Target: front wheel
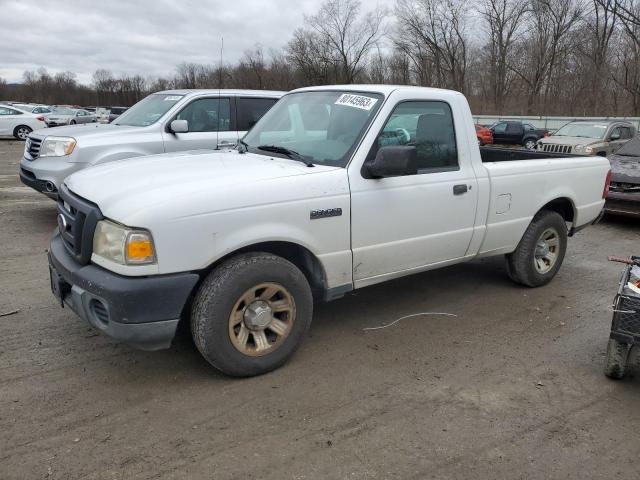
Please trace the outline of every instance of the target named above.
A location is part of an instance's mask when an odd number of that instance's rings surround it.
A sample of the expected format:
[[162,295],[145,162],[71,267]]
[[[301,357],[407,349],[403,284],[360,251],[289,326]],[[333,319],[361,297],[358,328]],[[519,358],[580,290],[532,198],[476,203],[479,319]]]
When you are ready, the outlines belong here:
[[536,215],[528,226],[515,251],[506,256],[508,274],[513,281],[531,287],[536,287],[544,285],[551,281],[561,266],[566,251],[567,241],[567,229],[565,221],[561,215],[553,211],[543,210]]
[[15,128],[13,134],[15,138],[19,140],[23,140],[23,141],[27,139],[32,130],[30,127],[22,125]]
[[71,120],[70,123],[70,125],[75,125],[76,123],[76,121],[75,120]]
[[267,253],[247,253],[231,258],[212,271],[202,284],[195,297],[191,314],[191,328],[194,341],[199,351],[208,362],[227,375],[243,377],[262,374],[273,370],[284,364],[299,346],[311,323],[313,308],[313,300],[310,286],[305,276],[295,265],[281,257]]

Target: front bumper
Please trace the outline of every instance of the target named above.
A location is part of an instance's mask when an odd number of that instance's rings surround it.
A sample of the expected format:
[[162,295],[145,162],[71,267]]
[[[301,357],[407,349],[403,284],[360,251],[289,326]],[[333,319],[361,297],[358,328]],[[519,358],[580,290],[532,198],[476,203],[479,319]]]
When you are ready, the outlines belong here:
[[115,274],[94,264],[82,265],[73,259],[66,249],[59,233],[57,231],[51,241],[49,255],[49,264],[53,294],[85,321],[108,336],[143,350],[157,350],[169,347],[173,338],[183,310],[199,278],[197,274],[185,273],[144,277],[127,277]]
[[604,209],[609,214],[633,217],[640,217],[640,193],[630,193],[612,192],[610,191],[607,197]]
[[58,190],[66,178],[73,173],[86,167],[88,163],[80,162],[72,162],[68,161],[68,157],[46,157],[29,160],[23,157],[20,163],[20,179],[22,183],[54,199],[57,199]]

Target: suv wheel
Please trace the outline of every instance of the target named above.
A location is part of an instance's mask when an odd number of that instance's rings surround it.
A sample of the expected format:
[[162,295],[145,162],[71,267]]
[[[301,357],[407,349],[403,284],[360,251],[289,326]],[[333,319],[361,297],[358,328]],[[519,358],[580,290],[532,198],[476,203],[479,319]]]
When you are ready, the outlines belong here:
[[537,142],[535,139],[531,138],[524,140],[523,145],[526,149],[531,150],[535,150]]
[[231,258],[212,271],[202,284],[195,297],[191,315],[191,330],[197,348],[207,361],[225,374],[233,376],[254,376],[274,370],[284,364],[299,346],[311,323],[313,308],[311,288],[304,274],[294,265],[285,259],[269,253],[247,253]]

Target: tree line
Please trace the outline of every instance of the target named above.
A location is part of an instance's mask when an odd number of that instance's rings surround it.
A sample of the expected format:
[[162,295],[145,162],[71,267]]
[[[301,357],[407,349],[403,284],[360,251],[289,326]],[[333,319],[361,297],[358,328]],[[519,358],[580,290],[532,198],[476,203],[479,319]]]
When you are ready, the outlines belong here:
[[171,75],[155,78],[132,75],[116,76],[104,68],[94,72],[91,85],[80,84],[73,72],[50,74],[44,69],[24,72],[23,83],[11,85],[0,79],[0,98],[54,104],[105,105],[129,106],[151,92],[174,88],[228,88],[290,90],[301,86],[343,83],[372,83],[403,84],[456,89],[468,97],[475,114],[601,116],[640,116],[640,0],[480,0],[471,4],[463,0],[397,0],[392,9],[365,10],[359,0],[326,0],[314,15],[305,16],[303,25],[295,29],[285,47],[267,52],[258,44],[234,64],[209,64],[181,63]]

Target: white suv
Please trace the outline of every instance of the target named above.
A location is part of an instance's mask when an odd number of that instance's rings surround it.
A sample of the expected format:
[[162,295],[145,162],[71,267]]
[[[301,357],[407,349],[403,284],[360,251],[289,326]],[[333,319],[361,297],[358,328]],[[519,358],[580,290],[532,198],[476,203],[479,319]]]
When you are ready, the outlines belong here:
[[86,167],[132,157],[189,150],[229,148],[235,146],[237,142],[263,114],[271,108],[285,92],[244,90],[171,90],[150,95],[129,109],[110,124],[97,123],[50,128],[45,132],[29,135],[21,162],[20,177],[23,183],[53,198],[57,197],[58,190],[67,176]]

